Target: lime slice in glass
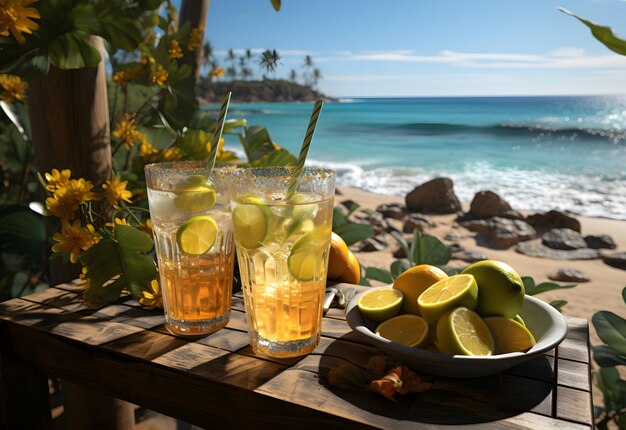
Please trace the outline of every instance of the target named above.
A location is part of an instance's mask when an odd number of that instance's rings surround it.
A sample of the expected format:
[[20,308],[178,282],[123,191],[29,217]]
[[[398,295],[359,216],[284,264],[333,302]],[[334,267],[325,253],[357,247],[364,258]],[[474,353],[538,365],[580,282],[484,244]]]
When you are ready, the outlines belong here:
[[259,204],[239,204],[232,210],[232,216],[236,239],[239,246],[248,249],[259,248],[268,235],[269,229],[270,212],[267,206]]
[[177,195],[173,201],[176,207],[187,212],[198,212],[210,210],[215,205],[216,199],[216,193],[213,189],[202,186],[198,186],[191,188],[177,191]]
[[324,269],[324,250],[327,249],[330,243],[330,232],[327,234],[322,234],[314,231],[300,238],[294,245],[288,258],[288,268],[293,277],[299,281],[308,281],[322,277]]
[[176,238],[179,249],[186,255],[202,255],[209,251],[214,244],[216,240],[218,229],[217,225],[214,219],[209,216],[196,216],[181,224],[176,233]]

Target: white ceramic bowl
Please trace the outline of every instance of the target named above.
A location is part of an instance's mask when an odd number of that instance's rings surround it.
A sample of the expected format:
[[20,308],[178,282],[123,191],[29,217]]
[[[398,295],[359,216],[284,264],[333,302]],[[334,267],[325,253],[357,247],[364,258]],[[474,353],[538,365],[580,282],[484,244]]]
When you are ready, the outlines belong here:
[[[358,308],[357,303],[362,293],[357,295],[351,300],[346,309],[346,320],[352,329],[366,338],[369,342],[383,351],[387,354],[415,370],[434,375],[453,377],[478,377],[497,373],[519,364],[556,347],[566,337],[567,327],[565,320],[561,314],[551,306],[538,299],[527,295],[520,313],[527,327],[533,334],[537,343],[528,351],[524,353],[519,352],[483,357],[478,357],[455,355],[448,355],[405,346],[379,336],[374,333],[377,324],[365,319]],[[374,289],[391,288],[387,286]]]

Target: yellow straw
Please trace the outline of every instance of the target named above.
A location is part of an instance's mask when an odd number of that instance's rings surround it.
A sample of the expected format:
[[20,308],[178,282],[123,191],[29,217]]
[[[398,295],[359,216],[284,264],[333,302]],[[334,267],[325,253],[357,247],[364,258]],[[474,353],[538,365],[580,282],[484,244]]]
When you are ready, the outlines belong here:
[[212,171],[216,161],[219,144],[222,134],[232,92],[229,92],[223,96],[222,102],[218,118],[215,129],[208,160],[209,169]]

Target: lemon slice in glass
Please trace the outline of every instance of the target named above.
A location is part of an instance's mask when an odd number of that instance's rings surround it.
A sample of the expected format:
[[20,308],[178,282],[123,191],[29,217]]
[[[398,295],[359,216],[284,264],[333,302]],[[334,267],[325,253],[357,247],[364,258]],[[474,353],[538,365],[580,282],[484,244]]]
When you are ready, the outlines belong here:
[[502,354],[514,352],[525,352],[536,344],[535,339],[529,330],[519,322],[501,317],[489,317],[484,319],[494,339],[495,345],[494,354]]
[[267,206],[259,204],[237,204],[232,212],[232,217],[236,240],[239,246],[248,249],[258,248],[266,238],[269,232],[270,211]]
[[476,356],[488,356],[493,354],[494,350],[494,340],[488,327],[478,314],[471,310],[465,307],[459,307],[450,311],[440,318],[436,327],[436,333],[437,343],[441,352],[448,354],[452,354]]
[[297,281],[309,281],[316,278],[320,279],[324,274],[324,268],[326,256],[324,251],[329,249],[330,241],[330,231],[325,229],[324,232],[320,231],[314,231],[301,237],[293,246],[287,261],[288,267],[291,274]]
[[429,328],[427,322],[422,318],[418,316],[410,314],[404,314],[392,318],[380,324],[376,329],[376,334],[384,338],[403,345],[411,347],[419,347],[426,346],[429,341],[428,334]]
[[[372,290],[365,293],[358,300],[357,305],[363,316],[373,321],[381,322],[393,317],[398,314],[401,309],[403,300],[403,294],[401,291],[392,289],[380,289],[378,290]],[[387,337],[382,335],[380,336]]]
[[173,200],[174,205],[178,208],[187,212],[193,213],[196,212],[206,211],[210,209],[215,205],[216,199],[216,193],[213,189],[203,186],[197,186],[192,188],[176,191],[176,196]]
[[218,231],[217,225],[214,219],[209,216],[196,216],[182,223],[178,229],[176,234],[176,238],[179,249],[186,255],[202,255],[209,251],[215,243]]
[[457,307],[462,306],[472,309],[476,308],[478,301],[478,287],[473,275],[455,275],[441,280],[436,283],[424,291],[418,298],[417,302],[421,316],[427,320],[429,324],[435,324],[441,316],[450,310]]

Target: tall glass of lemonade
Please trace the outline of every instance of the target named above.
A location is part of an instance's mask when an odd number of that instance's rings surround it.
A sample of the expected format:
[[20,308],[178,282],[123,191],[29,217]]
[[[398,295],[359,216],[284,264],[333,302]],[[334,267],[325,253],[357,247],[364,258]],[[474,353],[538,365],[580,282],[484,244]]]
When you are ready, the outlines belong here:
[[290,197],[286,197],[292,172],[289,168],[254,168],[250,169],[239,169],[229,176],[229,186],[233,224],[251,346],[259,354],[283,358],[303,355],[316,348],[320,337],[322,313],[322,300],[325,288],[329,247],[332,227],[332,219],[335,182],[335,172],[327,169],[304,169],[295,193]]
[[149,203],[159,269],[160,282],[163,295],[167,329],[177,335],[199,335],[214,332],[228,323],[230,316],[234,258],[232,225],[229,207],[229,198],[226,183],[227,170],[215,168],[211,171],[202,162],[173,162],[152,164],[145,166]]

